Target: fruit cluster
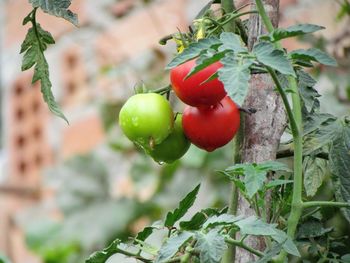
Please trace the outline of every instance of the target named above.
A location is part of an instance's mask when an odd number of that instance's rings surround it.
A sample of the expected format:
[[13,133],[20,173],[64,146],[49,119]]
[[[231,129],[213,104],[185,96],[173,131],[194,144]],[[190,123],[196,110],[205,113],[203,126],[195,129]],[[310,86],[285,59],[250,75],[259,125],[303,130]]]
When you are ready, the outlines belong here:
[[237,106],[227,95],[223,85],[218,78],[210,79],[222,65],[220,62],[216,62],[187,78],[186,77],[196,65],[195,60],[191,60],[172,69],[170,73],[171,84],[178,97],[187,105],[184,111],[182,123],[185,135],[190,141],[198,147],[210,152],[228,143],[234,136],[239,128],[240,120],[240,114]]
[[182,157],[187,151],[191,142],[198,147],[210,152],[228,143],[234,136],[239,128],[240,120],[239,110],[235,103],[227,96],[223,84],[216,78],[210,79],[222,65],[218,62],[207,67],[187,78],[188,73],[192,70],[195,65],[195,60],[191,60],[171,70],[170,74],[171,82],[173,89],[179,98],[187,105],[182,115],[176,113],[174,117],[173,111],[168,101],[162,96],[156,93],[149,93],[137,94],[128,99],[121,109],[119,116],[119,123],[123,131],[128,138],[143,149],[156,161],[160,163],[170,163]]

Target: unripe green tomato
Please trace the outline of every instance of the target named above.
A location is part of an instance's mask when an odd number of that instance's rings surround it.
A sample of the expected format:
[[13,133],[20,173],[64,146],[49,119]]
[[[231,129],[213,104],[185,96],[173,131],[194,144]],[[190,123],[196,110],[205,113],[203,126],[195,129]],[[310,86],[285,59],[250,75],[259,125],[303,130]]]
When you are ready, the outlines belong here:
[[328,227],[332,227],[334,229],[333,230],[329,235],[334,238],[338,238],[343,236],[345,235],[349,236],[350,232],[349,229],[349,225],[347,221],[344,217],[340,211],[338,211],[333,217],[325,222],[325,227],[330,228]]
[[170,133],[173,129],[174,121],[173,111],[168,101],[160,95],[155,93],[147,93],[143,94],[137,94],[129,98],[120,110],[119,117],[119,125],[126,136],[132,141],[138,145],[146,149],[154,147],[154,145],[161,143]]
[[166,139],[162,143],[155,145],[154,149],[149,152],[150,156],[156,161],[160,163],[171,163],[182,157],[186,153],[190,146],[190,142],[185,136],[183,132],[182,123],[182,115],[178,114],[175,121],[174,129]]

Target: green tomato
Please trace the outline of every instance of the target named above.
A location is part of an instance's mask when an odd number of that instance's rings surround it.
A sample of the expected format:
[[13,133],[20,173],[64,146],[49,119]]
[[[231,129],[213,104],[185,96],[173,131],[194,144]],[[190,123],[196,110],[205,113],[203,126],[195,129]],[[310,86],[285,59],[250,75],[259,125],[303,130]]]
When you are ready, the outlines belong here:
[[349,229],[349,225],[347,221],[340,211],[339,211],[335,213],[333,217],[325,222],[325,227],[330,228],[328,227],[332,227],[334,229],[333,230],[330,234],[331,237],[335,238],[339,238],[345,235],[349,236],[350,232]]
[[126,136],[135,143],[145,149],[151,148],[160,143],[167,138],[170,133],[173,129],[174,122],[173,111],[168,101],[160,95],[155,93],[146,93],[144,94],[137,94],[129,98],[120,110],[119,117],[119,125]]
[[178,114],[176,118],[173,132],[160,144],[155,146],[149,153],[152,158],[159,163],[171,163],[180,158],[186,153],[190,146],[190,142],[185,136],[183,132],[182,123],[182,115]]

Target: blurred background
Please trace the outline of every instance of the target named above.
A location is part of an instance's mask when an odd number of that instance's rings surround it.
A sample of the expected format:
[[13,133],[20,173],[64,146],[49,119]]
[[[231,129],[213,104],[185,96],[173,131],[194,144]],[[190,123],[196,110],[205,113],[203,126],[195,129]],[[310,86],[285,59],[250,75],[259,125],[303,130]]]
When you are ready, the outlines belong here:
[[[198,182],[202,182],[199,200],[191,212],[206,206],[221,207],[226,204],[230,186],[227,181],[214,171],[227,167],[232,161],[232,144],[209,154],[193,146],[181,160],[169,165],[159,165],[134,147],[122,134],[117,124],[117,118],[120,107],[127,98],[132,95],[135,84],[142,82],[151,88],[163,87],[169,83],[168,74],[163,68],[175,53],[175,45],[162,46],[158,44],[159,39],[178,30],[186,31],[189,23],[208,0],[72,0],[72,10],[78,14],[80,27],[76,28],[64,20],[38,12],[38,21],[44,29],[52,33],[57,42],[46,51],[49,64],[54,94],[69,121],[69,125],[49,112],[42,99],[39,86],[30,84],[32,72],[21,72],[21,56],[19,50],[28,28],[22,25],[22,20],[32,10],[27,0],[0,0],[0,34],[1,38],[0,59],[0,89],[1,95],[0,106],[0,260],[16,263],[81,263],[91,252],[104,247],[117,237],[126,240],[151,222],[163,218],[164,212],[175,207],[181,197],[194,187]],[[312,73],[319,81],[317,88],[323,96],[321,100],[323,110],[339,116],[350,113],[350,60],[350,4],[345,0],[280,0],[280,26],[284,27],[299,22],[319,24],[328,28],[312,37],[289,40],[284,43],[289,50],[314,46],[330,52],[339,62],[339,68],[317,68]],[[179,112],[184,107],[172,96],[171,101]],[[113,262],[135,262],[116,257]],[[235,1],[238,7],[250,1]]]

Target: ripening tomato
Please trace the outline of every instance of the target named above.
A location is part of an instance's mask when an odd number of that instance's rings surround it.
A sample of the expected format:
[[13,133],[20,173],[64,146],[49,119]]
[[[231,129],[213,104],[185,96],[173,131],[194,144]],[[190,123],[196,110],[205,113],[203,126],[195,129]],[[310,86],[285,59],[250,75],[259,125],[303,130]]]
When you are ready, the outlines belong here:
[[155,145],[161,143],[170,133],[173,130],[174,118],[172,109],[168,101],[160,95],[155,93],[147,93],[145,94],[137,94],[129,98],[123,106],[119,114],[119,124],[125,135],[132,141],[144,148],[151,148]]
[[167,163],[171,163],[182,157],[186,153],[190,146],[189,140],[185,137],[182,126],[182,118],[181,114],[177,114],[175,122],[174,129],[170,134],[164,141],[157,145],[155,145],[154,149],[149,152],[150,156],[156,161],[160,163],[164,162]]
[[239,129],[240,121],[240,115],[239,110],[235,103],[228,97],[225,97],[222,101],[215,105],[211,106],[198,108],[189,106],[186,107],[183,114],[183,127],[186,137],[195,145],[209,152],[225,145],[231,140]]
[[222,67],[222,65],[220,62],[216,62],[198,72],[187,79],[185,78],[191,70],[196,65],[195,58],[182,64],[174,68],[170,72],[170,79],[173,89],[179,98],[185,103],[192,106],[196,107],[203,106],[214,105],[223,99],[226,95],[225,91],[224,86],[221,81],[216,78],[212,80],[206,82],[218,69]]

